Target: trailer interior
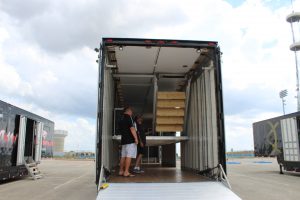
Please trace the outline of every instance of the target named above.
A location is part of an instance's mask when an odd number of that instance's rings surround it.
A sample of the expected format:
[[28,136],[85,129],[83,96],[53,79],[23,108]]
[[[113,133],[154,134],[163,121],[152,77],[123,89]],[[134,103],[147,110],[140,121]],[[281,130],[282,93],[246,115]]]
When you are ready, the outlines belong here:
[[[102,170],[108,171],[105,178],[110,182],[118,183],[125,182],[190,182],[205,181],[218,175],[220,163],[226,172],[225,159],[225,145],[220,64],[220,52],[216,42],[194,42],[190,41],[103,39],[99,62],[99,95],[97,129],[97,184]],[[132,178],[117,177],[120,154],[120,134],[118,130],[118,120],[124,106],[132,107],[135,115],[139,114],[143,116],[147,139],[146,154],[143,159],[142,164],[146,173]]]

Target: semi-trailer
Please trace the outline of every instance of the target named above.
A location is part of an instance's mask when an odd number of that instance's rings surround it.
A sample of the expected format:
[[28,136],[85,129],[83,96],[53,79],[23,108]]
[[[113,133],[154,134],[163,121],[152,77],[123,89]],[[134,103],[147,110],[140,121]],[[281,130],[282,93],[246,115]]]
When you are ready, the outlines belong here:
[[[0,101],[0,181],[23,176],[30,175],[32,168],[41,162],[41,157],[52,157],[53,155],[52,149],[53,143],[54,122],[5,102]],[[33,173],[33,177],[37,177]]]
[[[96,183],[99,190],[97,199],[101,200],[114,199],[182,199],[240,199],[230,189],[230,185],[226,176],[225,140],[221,69],[221,52],[217,42],[207,41],[119,38],[103,38],[101,44],[95,51],[99,53],[97,62],[99,63],[97,124],[96,141]],[[144,125],[147,135],[147,150],[144,161],[145,173],[131,178],[120,177],[117,173],[120,156],[119,149],[121,136],[118,127],[118,121],[124,106],[131,106],[136,114],[142,115],[144,119]],[[104,185],[106,189],[99,189]],[[180,151],[175,145],[180,146]]]
[[297,113],[293,113],[265,120],[253,123],[253,127],[254,145],[255,156],[260,157],[267,157],[269,156],[276,157],[280,168],[280,173],[283,174],[283,169],[287,171],[293,171],[300,172],[300,112],[295,112]]

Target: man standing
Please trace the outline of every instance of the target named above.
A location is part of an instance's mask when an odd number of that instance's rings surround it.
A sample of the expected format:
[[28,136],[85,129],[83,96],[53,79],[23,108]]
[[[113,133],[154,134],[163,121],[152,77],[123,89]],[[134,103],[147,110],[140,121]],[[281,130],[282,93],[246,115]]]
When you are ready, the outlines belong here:
[[138,115],[138,116],[135,117],[135,121],[137,128],[137,132],[139,140],[139,142],[137,148],[137,154],[136,163],[134,169],[134,173],[144,173],[144,172],[141,168],[141,163],[142,157],[145,153],[146,138],[144,130],[142,126],[143,121],[142,117]]
[[127,106],[124,110],[124,112],[122,120],[120,121],[121,141],[122,148],[121,153],[120,167],[119,174],[120,176],[129,177],[133,177],[134,175],[129,172],[131,161],[132,158],[136,158],[137,150],[138,139],[135,127],[134,128],[134,123],[132,119],[132,115],[133,113],[131,108]]

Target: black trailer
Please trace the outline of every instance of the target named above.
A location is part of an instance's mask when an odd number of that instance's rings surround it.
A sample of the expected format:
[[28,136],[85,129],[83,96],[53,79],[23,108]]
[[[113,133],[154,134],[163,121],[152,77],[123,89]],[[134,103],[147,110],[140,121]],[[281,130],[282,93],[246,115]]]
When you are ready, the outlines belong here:
[[14,106],[0,100],[0,181],[12,178],[23,176],[28,174],[28,170],[24,164],[34,163],[36,164],[40,163],[41,157],[53,157],[52,148],[53,144],[54,122]]
[[259,122],[253,123],[253,128],[254,144],[255,156],[265,156],[263,157],[272,156],[276,156],[278,163],[280,167],[280,171],[282,174],[282,167],[288,171],[293,171],[300,172],[300,116],[300,112],[290,114],[281,116],[265,120]]
[[[155,199],[159,199],[167,194],[169,198],[180,195],[185,199],[191,199],[200,194],[210,199],[221,199],[225,196],[229,199],[239,199],[235,194],[218,182],[226,180],[225,141],[221,70],[221,64],[220,59],[221,53],[217,42],[211,41],[200,41],[151,39],[103,38],[102,43],[97,51],[99,60],[98,102],[96,144],[96,182],[99,189],[103,182],[110,182],[109,188],[99,192],[98,199],[112,199],[116,198],[129,199],[137,199],[141,196],[133,193],[142,190],[146,197],[150,195]],[[147,131],[147,149],[145,163],[147,170],[142,179],[127,179],[121,178],[115,173],[119,160],[119,148],[121,136],[119,135],[116,121],[119,117],[118,112],[126,105],[132,106],[136,114],[142,114],[144,119],[144,127]],[[181,146],[180,165],[176,159],[176,144]],[[187,183],[195,180],[194,186]],[[167,192],[168,188],[172,188],[172,192]],[[178,195],[177,191],[185,191]],[[170,173],[165,173],[166,167]],[[135,190],[129,188],[143,188]],[[136,182],[128,184],[123,182]],[[228,181],[226,185],[230,187]]]

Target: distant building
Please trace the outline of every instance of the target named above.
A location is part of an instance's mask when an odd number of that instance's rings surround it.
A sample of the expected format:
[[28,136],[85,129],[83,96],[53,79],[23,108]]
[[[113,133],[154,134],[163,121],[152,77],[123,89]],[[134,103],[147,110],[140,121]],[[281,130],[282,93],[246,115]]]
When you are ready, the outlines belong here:
[[241,158],[250,157],[254,157],[254,151],[250,150],[252,151],[233,151],[233,149],[231,149],[231,152],[227,152],[226,154],[227,158]]
[[53,143],[54,141],[53,147],[53,151],[55,156],[63,156],[64,154],[64,142],[65,138],[68,134],[68,132],[64,130],[55,130],[54,132]]
[[66,152],[64,155],[64,157],[68,158],[77,159],[95,159],[95,153],[93,152],[79,151],[77,152],[73,151],[69,151],[71,152]]

